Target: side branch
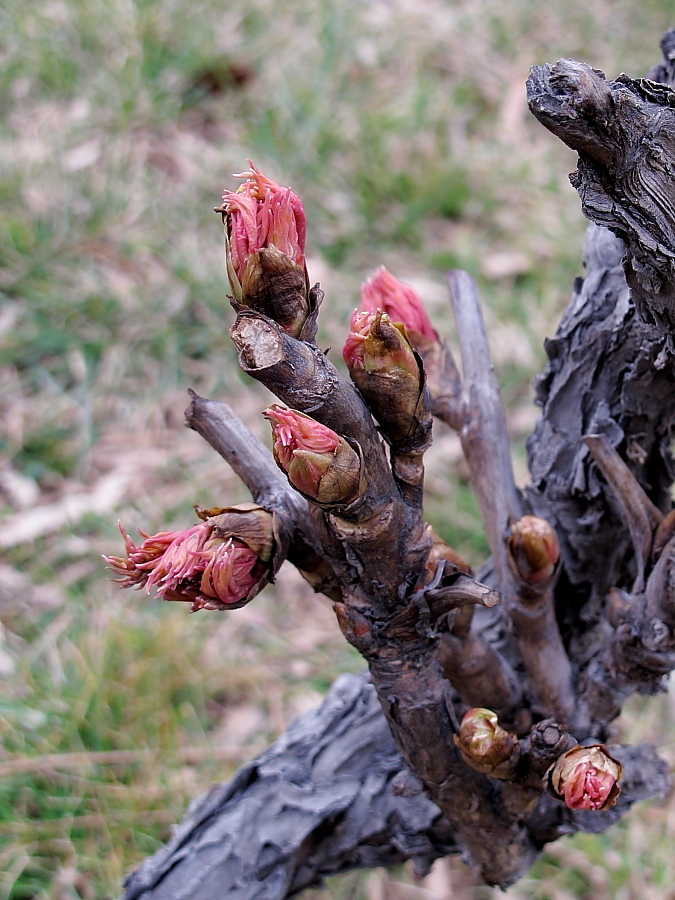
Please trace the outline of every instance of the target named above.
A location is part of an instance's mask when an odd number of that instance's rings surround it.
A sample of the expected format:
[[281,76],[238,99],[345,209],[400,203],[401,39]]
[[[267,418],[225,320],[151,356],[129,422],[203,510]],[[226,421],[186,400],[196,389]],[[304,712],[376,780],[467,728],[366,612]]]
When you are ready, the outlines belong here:
[[606,435],[585,435],[584,440],[600,470],[606,479],[621,509],[622,517],[629,530],[636,558],[637,572],[632,591],[636,592],[644,590],[645,571],[651,553],[654,533],[663,520],[663,514],[651,501]]
[[190,390],[191,403],[185,412],[186,424],[200,435],[227,461],[249,490],[254,500],[265,508],[277,514],[285,531],[286,555],[316,591],[322,592],[335,600],[341,597],[338,580],[316,537],[306,500],[289,486],[288,482],[277,466],[269,450],[245,425],[226,402],[205,399]]
[[289,487],[288,482],[276,464],[269,450],[244,424],[237,416],[231,406],[224,401],[214,401],[201,397],[190,388],[191,405],[185,411],[186,425],[199,434],[225,459],[250,491],[255,502],[270,508],[286,508],[298,524],[311,533],[309,522],[307,501]]
[[[376,687],[390,724],[411,767],[426,783],[435,799],[452,823],[458,844],[467,849],[487,881],[504,884],[513,881],[534,858],[535,849],[520,821],[503,807],[498,791],[486,777],[469,769],[459,756],[452,739],[453,727],[448,710],[448,687],[441,677],[435,655],[434,640],[423,634],[422,607],[413,598],[395,614],[377,615],[377,604],[363,592],[356,596],[349,585],[342,584],[346,604],[335,604],[339,622],[348,638],[368,659]],[[465,599],[492,604],[496,598],[488,591],[479,587],[470,590],[468,577],[462,575],[458,589]],[[498,852],[485,846],[480,834],[492,833],[499,842]],[[446,591],[441,590],[440,596],[430,596],[429,613],[433,614]],[[369,562],[372,553],[366,553],[363,561],[373,569],[380,561]],[[483,802],[467,813],[475,796],[483,797]],[[248,481],[255,479],[255,472],[248,472]],[[425,741],[419,742],[419,734],[425,734]],[[240,458],[239,466],[247,463]]]
[[456,321],[463,365],[463,420],[459,434],[481,511],[485,532],[495,564],[502,593],[512,593],[512,581],[508,568],[504,540],[510,522],[519,519],[522,514],[520,499],[514,479],[505,414],[491,357],[475,281],[465,271],[453,270],[447,276]]

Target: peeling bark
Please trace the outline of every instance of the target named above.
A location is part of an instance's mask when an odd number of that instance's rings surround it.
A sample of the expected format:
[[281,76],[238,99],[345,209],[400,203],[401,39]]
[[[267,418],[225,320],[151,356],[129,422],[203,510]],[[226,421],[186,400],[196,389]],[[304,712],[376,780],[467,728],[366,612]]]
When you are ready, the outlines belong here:
[[[424,875],[434,860],[459,850],[451,829],[404,763],[389,732],[374,691],[366,677],[342,676],[337,680],[321,707],[298,718],[278,742],[255,760],[243,767],[229,783],[217,786],[194,803],[164,849],[148,859],[127,879],[122,900],[213,900],[214,896],[237,900],[284,900],[332,875],[356,868],[393,866],[412,859],[417,874]],[[630,748],[612,748],[627,771],[618,807],[604,813],[575,813],[549,798],[544,797],[531,817],[530,830],[536,847],[574,831],[600,832],[611,826],[635,802],[668,788],[667,769],[648,744]]]
[[584,214],[597,224],[607,227],[625,242],[628,251],[625,262],[625,271],[637,309],[647,322],[656,324],[665,335],[670,335],[675,322],[675,211],[672,201],[672,184],[675,173],[675,93],[669,85],[620,75],[615,81],[606,82],[604,73],[572,60],[560,60],[553,65],[534,67],[528,81],[528,101],[532,112],[544,125],[579,154],[578,169],[570,178],[580,195]]
[[554,337],[545,342],[549,365],[537,382],[536,399],[542,406],[542,415],[527,443],[532,483],[525,492],[532,510],[554,521],[562,549],[568,606],[562,617],[564,634],[582,628],[575,620],[583,604],[586,617],[597,617],[608,590],[615,586],[631,586],[636,574],[629,529],[624,522],[618,505],[583,440],[587,434],[603,434],[617,450],[653,504],[664,513],[670,506],[669,490],[674,474],[670,448],[675,431],[675,372],[666,339],[655,326],[644,323],[636,313],[622,267],[625,246],[605,228],[589,227],[585,250],[586,277],[576,281],[574,294]]

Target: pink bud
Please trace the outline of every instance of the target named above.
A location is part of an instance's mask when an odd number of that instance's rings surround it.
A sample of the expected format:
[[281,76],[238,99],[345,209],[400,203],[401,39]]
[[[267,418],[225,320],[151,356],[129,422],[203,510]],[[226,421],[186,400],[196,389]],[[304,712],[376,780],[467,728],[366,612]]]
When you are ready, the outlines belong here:
[[550,771],[550,783],[555,793],[564,799],[565,804],[572,809],[599,810],[608,809],[615,805],[620,789],[618,784],[623,772],[621,764],[610,756],[601,744],[588,747],[576,746],[560,756]]
[[262,414],[272,423],[274,440],[273,449],[278,462],[287,472],[297,451],[310,452],[317,454],[332,454],[339,442],[339,436],[329,428],[306,415],[274,404]]
[[306,216],[300,199],[288,188],[284,188],[261,173],[251,161],[247,160],[252,169],[235,177],[247,179],[237,192],[224,191],[222,212],[227,216],[231,261],[240,284],[243,280],[247,263],[251,255],[262,248],[274,247],[304,269],[304,254],[306,234]]
[[203,560],[207,561],[200,582],[200,590],[207,597],[214,597],[226,604],[235,603],[246,597],[259,580],[260,576],[259,560],[253,550],[231,538],[225,541],[216,539],[206,543]]
[[303,494],[325,505],[344,505],[355,499],[360,489],[360,458],[346,441],[329,428],[301,413],[275,405],[263,413],[273,426],[273,453],[278,464],[286,473],[291,484]]
[[395,444],[411,440],[411,436],[425,426],[424,377],[418,360],[408,339],[407,331],[401,323],[392,323],[388,314],[378,309],[372,312],[354,310],[350,322],[350,331],[343,349],[343,357],[352,378],[388,440]]
[[255,585],[259,582],[266,567],[254,551],[244,543],[230,537],[220,538],[216,524],[205,522],[177,532],[163,532],[150,536],[141,533],[145,540],[136,546],[130,536],[119,526],[125,542],[126,557],[104,557],[119,577],[118,581],[122,587],[144,587],[147,594],[155,587],[158,596],[166,600],[177,600],[191,602],[193,611],[201,608],[220,609],[245,599]]
[[419,296],[413,288],[399,281],[384,267],[380,267],[374,277],[364,283],[361,290],[361,310],[368,312],[374,312],[379,309],[387,313],[392,322],[402,324],[411,335],[420,334],[437,344],[438,337],[430,321]]
[[364,370],[365,340],[369,333],[372,325],[377,317],[377,311],[360,311],[355,308],[350,319],[350,330],[343,349],[343,359],[350,372],[354,369]]

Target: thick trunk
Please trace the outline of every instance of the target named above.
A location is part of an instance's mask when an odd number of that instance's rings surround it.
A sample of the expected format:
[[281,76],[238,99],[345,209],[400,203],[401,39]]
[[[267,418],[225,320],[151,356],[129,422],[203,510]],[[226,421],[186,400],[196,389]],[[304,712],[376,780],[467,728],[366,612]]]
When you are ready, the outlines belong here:
[[[352,869],[395,865],[411,858],[418,874],[425,874],[433,860],[459,850],[451,828],[404,763],[394,743],[368,677],[344,676],[339,677],[320,709],[299,717],[280,740],[261,756],[241,769],[229,783],[218,786],[194,803],[167,846],[144,862],[126,881],[123,900],[212,900],[221,896],[233,900],[283,900],[308,887],[319,885],[325,877]],[[546,798],[531,817],[531,834],[537,845],[577,830],[596,832],[606,829],[634,802],[666,789],[668,781],[665,767],[648,744],[619,752],[626,769],[621,805],[606,813],[574,813]]]

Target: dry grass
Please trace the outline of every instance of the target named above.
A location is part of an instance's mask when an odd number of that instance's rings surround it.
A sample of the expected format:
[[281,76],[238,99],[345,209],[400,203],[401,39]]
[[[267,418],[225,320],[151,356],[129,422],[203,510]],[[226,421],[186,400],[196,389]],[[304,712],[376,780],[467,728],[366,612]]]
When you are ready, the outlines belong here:
[[[392,0],[276,0],[204,0],[196,6],[180,0],[7,0],[0,12],[0,542],[0,899],[114,896],[125,871],[158,847],[190,799],[281,732],[294,715],[316,704],[337,673],[361,666],[337,633],[326,605],[290,570],[251,607],[225,616],[187,611],[111,588],[99,555],[120,550],[115,521],[152,530],[191,523],[193,506],[247,499],[233,475],[182,423],[186,387],[227,399],[260,435],[265,392],[239,377],[226,329],[232,318],[227,304],[219,224],[210,210],[247,155],[305,199],[310,221],[310,273],[327,291],[320,342],[338,347],[362,278],[382,262],[420,288],[440,328],[453,337],[441,276],[448,264],[467,268],[479,277],[511,422],[520,478],[525,478],[522,442],[533,421],[529,380],[542,362],[541,339],[553,330],[579,264],[584,225],[566,177],[574,158],[527,116],[523,85],[530,64],[573,55],[608,71],[641,74],[656,58],[658,36],[672,23],[672,3],[569,0],[556,6],[525,0]],[[672,806],[651,804],[606,836],[560,842],[509,897],[672,898]],[[443,535],[476,562],[486,550],[455,438],[441,430],[429,460],[429,516]],[[332,883],[329,896],[379,898],[488,897],[453,863],[416,888],[406,874],[356,874]],[[669,700],[632,705],[626,729],[671,744]]]

